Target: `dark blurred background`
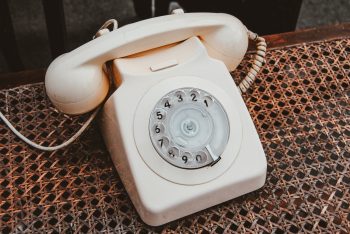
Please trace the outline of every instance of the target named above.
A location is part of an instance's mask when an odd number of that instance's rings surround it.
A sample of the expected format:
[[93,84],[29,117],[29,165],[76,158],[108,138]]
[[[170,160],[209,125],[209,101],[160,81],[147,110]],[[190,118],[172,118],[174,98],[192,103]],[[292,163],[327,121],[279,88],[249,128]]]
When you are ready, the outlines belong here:
[[[234,15],[243,21],[251,30],[263,35],[319,26],[350,22],[350,0],[232,0],[228,1],[222,0],[210,1],[181,0],[177,2],[188,12],[202,11],[213,12],[226,12]],[[54,56],[50,47],[47,25],[47,20],[50,15],[45,15],[45,9],[59,9],[52,3],[58,1],[42,0],[0,0],[0,26],[2,50],[0,54],[0,73],[22,70],[41,68],[47,67]],[[157,15],[167,14],[169,7],[169,0],[153,0],[154,11],[152,11],[152,0],[106,0],[102,1],[90,0],[62,0],[61,2],[65,29],[64,50],[69,51],[90,40],[96,31],[107,19],[114,18],[118,20],[121,25],[137,21],[141,19],[151,17],[153,13]],[[3,35],[8,33],[9,28],[3,28],[7,21],[3,13],[7,9],[9,13],[15,40],[11,39],[10,44]],[[21,66],[14,68],[10,65],[6,54],[12,56],[16,53],[17,46],[18,56],[22,62]],[[54,20],[59,17],[55,15],[51,15]]]

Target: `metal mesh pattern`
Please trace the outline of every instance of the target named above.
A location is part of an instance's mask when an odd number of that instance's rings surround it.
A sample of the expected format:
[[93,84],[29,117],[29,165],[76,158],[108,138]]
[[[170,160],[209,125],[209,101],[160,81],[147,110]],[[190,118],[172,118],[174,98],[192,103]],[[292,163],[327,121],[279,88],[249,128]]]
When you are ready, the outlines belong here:
[[[3,233],[16,232],[104,232],[141,233],[154,232],[213,233],[235,232],[266,233],[301,232],[312,233],[319,232],[346,233],[350,232],[350,77],[350,40],[334,40],[329,42],[321,42],[268,51],[267,56],[267,64],[250,92],[244,97],[255,124],[266,153],[268,162],[268,174],[265,186],[259,190],[160,227],[149,227],[140,220],[116,172],[105,148],[97,127],[93,125],[82,137],[69,148],[52,153],[45,153],[29,148],[17,138],[0,122],[0,229]],[[66,116],[55,111],[46,97],[42,83],[0,91],[0,108],[15,125],[27,136],[42,144],[57,144],[72,135],[88,116],[72,117]],[[247,70],[249,55],[233,75],[237,81],[244,77],[243,72]]]

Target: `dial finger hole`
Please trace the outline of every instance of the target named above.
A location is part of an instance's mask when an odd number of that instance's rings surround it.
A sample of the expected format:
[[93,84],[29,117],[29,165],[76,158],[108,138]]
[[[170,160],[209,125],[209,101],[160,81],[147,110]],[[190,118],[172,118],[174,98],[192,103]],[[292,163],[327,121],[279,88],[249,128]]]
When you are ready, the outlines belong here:
[[183,91],[178,91],[176,92],[175,93],[175,98],[178,103],[180,103],[184,101],[186,95],[185,94]]
[[155,124],[153,128],[154,131],[152,131],[156,134],[163,134],[164,133],[164,129],[165,129],[163,124]]
[[179,149],[175,147],[171,147],[168,151],[168,156],[172,158],[178,157],[179,153]]
[[169,146],[169,141],[167,137],[163,137],[159,139],[158,140],[158,144],[160,148],[165,149]]
[[156,109],[154,113],[154,118],[160,121],[163,121],[166,117],[166,112],[162,109]]
[[187,152],[183,153],[185,154],[182,154],[181,158],[183,163],[185,164],[189,163],[189,162],[191,158],[191,154]]
[[199,92],[196,90],[191,90],[190,93],[190,100],[193,102],[198,102],[199,98]]
[[166,109],[170,109],[172,106],[171,100],[168,98],[164,98],[161,103],[162,107],[164,107]]
[[208,96],[205,96],[203,99],[203,103],[207,108],[211,107],[212,103],[213,105],[213,101],[212,97]]
[[195,157],[195,161],[198,163],[203,163],[207,161],[208,159],[208,155],[207,157],[206,153],[201,151],[201,152],[196,153]]

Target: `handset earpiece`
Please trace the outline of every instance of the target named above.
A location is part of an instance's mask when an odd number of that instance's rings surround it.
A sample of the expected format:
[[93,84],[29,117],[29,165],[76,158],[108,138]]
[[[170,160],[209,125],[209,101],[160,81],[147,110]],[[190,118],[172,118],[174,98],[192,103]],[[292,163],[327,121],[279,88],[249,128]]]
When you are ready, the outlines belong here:
[[108,80],[103,71],[102,67],[104,63],[110,60],[127,56],[166,45],[185,40],[193,36],[199,36],[208,50],[209,55],[214,58],[223,61],[229,70],[235,69],[242,59],[246,52],[248,45],[248,35],[246,27],[236,18],[230,15],[218,13],[188,13],[170,15],[149,19],[125,26],[92,41],[72,51],[57,58],[48,68],[45,79],[45,83],[47,94],[52,102],[60,111],[70,114],[78,114],[85,113],[97,107],[104,99],[108,92]]
[[[69,90],[71,87],[63,85],[56,76],[60,76],[60,72],[54,69],[61,66],[54,64],[54,62],[60,63],[60,58],[51,63],[46,75],[46,82],[45,82],[47,94],[56,93],[68,94],[60,97],[49,95],[57,108],[64,113],[75,114],[79,114],[87,112],[93,109],[101,103],[105,98],[110,88],[109,85],[112,82],[108,81],[108,71],[103,66],[103,69],[97,66],[91,66],[87,65],[80,68],[82,70],[79,75],[83,75],[84,72],[96,75],[90,76],[77,76],[75,81],[83,85],[81,88],[73,90]],[[109,26],[112,25],[112,31],[116,30],[118,27],[118,22],[114,19],[110,19],[103,24],[93,37],[95,39],[110,32]],[[61,102],[56,102],[57,99],[61,99]],[[58,88],[63,90],[57,92]]]
[[[45,79],[45,86],[47,94],[53,104],[60,111],[69,114],[82,114],[90,111],[96,108],[105,98],[109,89],[109,81],[107,76],[103,70],[103,66],[97,66],[93,64],[87,64],[71,69],[69,64],[61,64],[61,60],[59,59],[50,65],[47,71]],[[61,69],[66,67],[69,72],[62,71]]]

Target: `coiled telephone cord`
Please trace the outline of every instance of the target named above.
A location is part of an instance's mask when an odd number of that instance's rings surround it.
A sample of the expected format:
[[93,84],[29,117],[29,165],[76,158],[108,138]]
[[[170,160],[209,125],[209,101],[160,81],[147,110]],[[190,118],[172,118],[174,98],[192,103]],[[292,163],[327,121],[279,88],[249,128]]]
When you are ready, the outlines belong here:
[[246,92],[254,82],[258,73],[265,62],[265,58],[267,45],[264,38],[260,37],[256,34],[248,30],[248,35],[249,39],[255,41],[256,43],[256,52],[252,66],[249,70],[246,76],[240,83],[238,86],[240,93],[241,94]]
[[[257,49],[256,53],[254,57],[254,61],[246,76],[240,83],[238,87],[241,94],[246,92],[255,80],[258,73],[265,62],[266,47],[267,47],[265,39],[250,31],[248,31],[248,38],[256,42]],[[77,139],[86,129],[95,118],[101,108],[102,104],[96,108],[88,119],[76,133],[69,139],[63,143],[59,145],[55,146],[43,146],[36,143],[30,140],[19,132],[7,119],[0,110],[0,117],[3,121],[13,133],[23,141],[29,145],[37,149],[44,151],[54,151],[65,147],[69,145]],[[101,27],[93,38],[99,37],[108,31],[107,27],[113,24],[113,30],[118,27],[117,21],[112,19],[113,20],[109,20]]]

